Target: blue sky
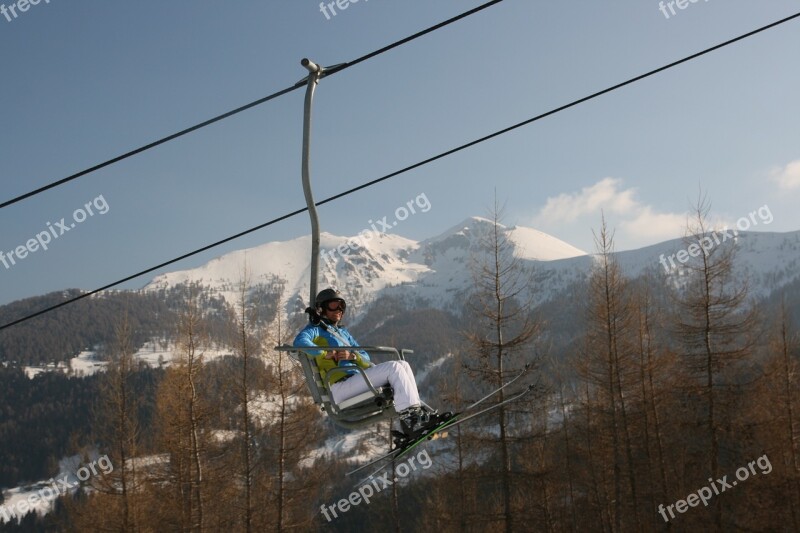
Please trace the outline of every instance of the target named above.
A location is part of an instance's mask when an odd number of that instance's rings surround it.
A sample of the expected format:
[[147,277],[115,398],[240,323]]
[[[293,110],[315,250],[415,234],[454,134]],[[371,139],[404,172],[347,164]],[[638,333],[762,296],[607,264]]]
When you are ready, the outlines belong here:
[[[431,206],[396,225],[396,233],[415,239],[434,236],[471,215],[486,215],[494,194],[506,205],[505,222],[535,227],[588,251],[603,209],[622,251],[680,236],[685,213],[701,188],[711,198],[715,218],[731,222],[768,204],[773,221],[750,229],[781,232],[800,230],[800,99],[800,20],[794,21],[320,208],[323,230],[351,236],[423,194]],[[299,62],[304,56],[326,66],[351,60],[482,3],[462,0],[361,0],[327,19],[316,2],[303,0],[222,2],[207,0],[115,2],[43,0],[9,21],[0,14],[0,200],[6,200],[295,83],[306,75]],[[312,173],[319,200],[800,11],[798,1],[709,0],[689,4],[666,19],[655,0],[505,1],[474,16],[321,81],[315,101]],[[0,261],[0,303],[67,288],[96,288],[304,206],[299,180],[303,91],[296,92],[0,211],[0,251],[8,253],[45,231],[58,237],[7,267]],[[228,251],[308,234],[309,224],[305,213],[173,266],[166,271],[194,267]],[[68,226],[89,202],[94,213],[62,235],[56,227],[63,216]],[[125,284],[130,288],[144,286],[155,273]]]

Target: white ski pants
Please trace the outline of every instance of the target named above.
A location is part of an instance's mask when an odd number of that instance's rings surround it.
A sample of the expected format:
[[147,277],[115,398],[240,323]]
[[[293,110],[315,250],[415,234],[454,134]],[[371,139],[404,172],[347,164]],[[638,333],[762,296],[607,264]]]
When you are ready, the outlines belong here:
[[[388,384],[393,388],[395,408],[398,413],[412,406],[420,406],[420,398],[412,369],[406,361],[393,360],[378,364],[364,370],[375,388]],[[331,385],[331,393],[336,404],[369,390],[365,381],[360,374],[356,374],[343,381],[339,381]]]

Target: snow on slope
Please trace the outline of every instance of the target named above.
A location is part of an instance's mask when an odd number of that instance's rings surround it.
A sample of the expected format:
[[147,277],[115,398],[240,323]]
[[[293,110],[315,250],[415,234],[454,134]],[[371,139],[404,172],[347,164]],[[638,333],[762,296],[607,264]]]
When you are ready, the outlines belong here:
[[548,261],[581,256],[586,256],[585,252],[550,235],[534,229],[520,226],[516,226],[507,231],[507,238],[516,245],[516,256],[525,259],[543,261]]
[[[456,225],[438,236],[420,242],[418,248],[409,256],[409,260],[424,264],[430,270],[415,283],[390,288],[386,292],[400,298],[424,302],[435,307],[446,308],[466,290],[473,285],[470,269],[471,258],[479,248],[484,237],[493,230],[493,222],[482,217],[471,217]],[[542,232],[529,228],[519,227],[509,228],[499,225],[502,232],[515,249],[515,255],[524,261],[538,262],[561,260],[576,257],[586,257],[585,252]]]
[[104,361],[97,360],[95,351],[81,351],[78,356],[75,357],[70,360],[70,368],[75,375],[80,377],[91,376],[100,371],[104,371],[108,363]]
[[[114,465],[101,460],[97,452],[93,452],[91,456],[92,462],[82,463],[85,459],[81,454],[62,458],[59,462],[59,474],[47,480],[43,480],[30,484],[26,484],[7,490],[1,489],[5,499],[0,508],[0,525],[12,521],[18,523],[29,513],[36,513],[39,517],[44,516],[53,510],[57,497],[75,494],[80,486],[84,484],[83,491],[92,492],[91,483],[87,486],[83,482],[92,477],[102,474],[108,474],[114,470]],[[87,477],[80,475],[82,470],[86,472]]]
[[[250,284],[268,283],[276,276],[286,281],[287,311],[302,311],[308,298],[310,271],[310,235],[288,241],[268,243],[255,247],[226,254],[198,268],[170,273],[156,277],[144,290],[151,290],[188,282],[199,282],[218,292],[230,303],[236,302],[238,295],[237,286],[247,268]],[[352,306],[366,303],[373,294],[389,285],[414,281],[427,270],[425,266],[404,261],[404,257],[417,246],[416,242],[396,235],[380,234],[365,240],[354,237],[343,237],[322,232],[320,242],[319,289],[334,285],[347,294]]]
[[[471,217],[434,237],[418,242],[391,234],[374,234],[368,239],[321,234],[320,287],[336,286],[347,295],[351,310],[350,321],[357,321],[366,305],[382,295],[391,295],[412,302],[446,308],[473,284],[469,268],[471,259],[482,237],[494,227],[492,221],[479,217]],[[233,303],[237,297],[236,287],[246,264],[251,283],[268,282],[276,275],[287,281],[286,311],[290,313],[302,312],[308,297],[308,281],[310,270],[310,235],[284,242],[273,242],[224,255],[198,268],[165,274],[154,279],[145,289],[150,289],[190,281],[201,282]],[[540,303],[554,296],[558,291],[587,276],[594,261],[593,256],[539,230],[517,226],[510,228],[501,225],[500,229],[515,249],[515,255],[532,268],[537,284],[530,291],[535,303]],[[736,264],[740,275],[750,274],[754,295],[763,295],[795,278],[800,266],[800,232],[782,233],[739,232],[735,242],[739,249]],[[617,257],[623,269],[632,277],[651,269],[660,275],[681,276],[680,270],[666,272],[660,262],[661,255],[668,257],[688,246],[681,238],[643,248],[618,253]]]
[[66,374],[71,374],[80,377],[84,377],[93,375],[99,371],[105,370],[107,363],[96,359],[96,353],[91,351],[81,351],[77,356],[72,358],[69,363],[59,362],[58,364],[52,363],[42,366],[25,366],[23,369],[27,378],[32,379],[39,374],[47,372],[60,372]]
[[[510,228],[498,223],[501,232],[515,247],[517,256],[525,259],[546,261],[586,255],[585,252],[548,234],[532,228],[517,226]],[[437,249],[452,248],[461,248],[469,251],[479,245],[479,240],[493,230],[493,221],[480,217],[470,217],[439,235],[420,242],[420,248],[432,252]]]
[[[170,366],[173,362],[179,360],[181,354],[180,347],[173,342],[166,343],[151,341],[147,342],[133,354],[134,360],[143,362],[152,368],[166,367]],[[226,347],[214,346],[201,346],[197,348],[197,355],[202,357],[206,362],[232,354],[232,350]]]
[[[800,231],[784,233],[766,232],[748,232],[740,231],[736,237],[723,242],[722,237],[718,235],[719,244],[714,243],[714,247],[721,246],[736,246],[734,261],[734,271],[740,281],[747,279],[751,296],[766,296],[772,291],[792,281],[800,275]],[[688,246],[697,240],[675,239],[636,250],[619,252],[616,256],[624,271],[630,276],[635,277],[651,269],[658,275],[680,278],[685,272],[676,255],[679,251],[687,251]],[[679,268],[671,268],[673,262]]]

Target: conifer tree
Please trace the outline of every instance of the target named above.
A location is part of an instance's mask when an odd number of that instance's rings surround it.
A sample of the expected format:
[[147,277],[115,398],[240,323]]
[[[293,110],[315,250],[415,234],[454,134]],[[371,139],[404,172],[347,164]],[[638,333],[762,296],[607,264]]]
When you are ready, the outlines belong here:
[[[694,207],[685,242],[689,259],[684,265],[685,283],[675,291],[676,310],[675,327],[681,342],[687,377],[701,401],[698,406],[702,417],[698,422],[704,428],[707,447],[700,455],[706,459],[695,464],[706,471],[698,480],[709,477],[720,478],[724,473],[720,466],[721,451],[720,442],[733,417],[728,401],[743,393],[742,387],[730,382],[730,374],[739,360],[752,353],[756,312],[747,302],[748,289],[746,282],[737,281],[734,276],[736,243],[714,243],[714,232],[708,219],[711,204],[702,195]],[[711,503],[714,528],[722,530],[724,498],[714,498]]]
[[110,350],[111,358],[101,385],[98,402],[95,409],[95,416],[98,440],[109,444],[110,448],[106,454],[109,466],[103,458],[104,468],[88,480],[93,492],[81,502],[69,502],[70,518],[78,529],[89,531],[115,531],[134,532],[143,529],[143,507],[141,486],[137,479],[136,459],[141,449],[141,430],[138,419],[140,401],[134,388],[133,378],[136,371],[131,328],[127,313],[124,313],[117,324],[115,338]]
[[629,527],[641,528],[633,436],[634,418],[631,401],[635,394],[633,390],[634,372],[634,348],[631,342],[634,330],[629,286],[613,253],[613,235],[608,229],[603,217],[600,233],[595,236],[597,253],[589,280],[589,288],[587,296],[587,325],[586,350],[578,368],[580,376],[597,389],[599,402],[601,427],[598,437],[610,441],[610,454],[604,462],[611,467],[610,477],[613,488],[612,506],[610,510],[612,531],[620,531]]
[[205,508],[211,498],[210,489],[213,480],[208,476],[209,456],[213,429],[210,425],[211,408],[200,387],[204,367],[203,358],[204,352],[209,343],[204,328],[202,313],[195,294],[191,294],[179,318],[179,331],[178,358],[166,372],[157,394],[157,415],[158,437],[156,442],[161,450],[167,453],[168,462],[162,482],[156,479],[151,480],[169,495],[160,500],[163,515],[159,518],[165,521],[168,527],[174,527],[184,531],[202,531],[205,527]]
[[[525,362],[534,364],[537,358],[531,345],[539,326],[532,318],[530,294],[533,288],[530,272],[524,269],[514,253],[514,245],[507,237],[501,224],[501,209],[495,201],[489,230],[478,237],[471,266],[475,290],[467,296],[471,322],[476,328],[464,333],[476,352],[477,365],[470,365],[469,369],[491,388],[498,388],[523,369]],[[517,438],[510,419],[514,407],[500,406],[496,416],[499,432],[496,442],[500,463],[497,475],[500,494],[499,512],[488,511],[489,516],[497,515],[505,531],[512,531],[520,511],[525,511],[524,504],[515,506],[516,483],[512,458],[512,447]],[[497,394],[497,402],[505,401],[506,391]]]

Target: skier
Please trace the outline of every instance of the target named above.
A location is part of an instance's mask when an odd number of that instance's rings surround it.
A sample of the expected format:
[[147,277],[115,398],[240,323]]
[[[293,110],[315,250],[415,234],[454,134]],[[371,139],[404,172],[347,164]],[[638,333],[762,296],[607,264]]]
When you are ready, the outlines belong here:
[[[344,348],[331,350],[308,351],[314,358],[324,380],[328,371],[336,367],[357,366],[363,369],[374,386],[390,385],[394,391],[395,408],[399,417],[402,432],[412,439],[437,426],[449,418],[451,413],[439,414],[421,402],[412,369],[405,360],[393,360],[375,365],[365,351],[346,349],[359,346],[347,329],[339,325],[346,309],[346,301],[335,288],[326,288],[315,297],[315,310],[309,309],[312,321],[300,331],[293,342],[294,346],[322,346]],[[366,381],[358,375],[357,369],[343,373],[338,373],[330,379],[330,391],[334,400],[338,403],[369,390]]]

